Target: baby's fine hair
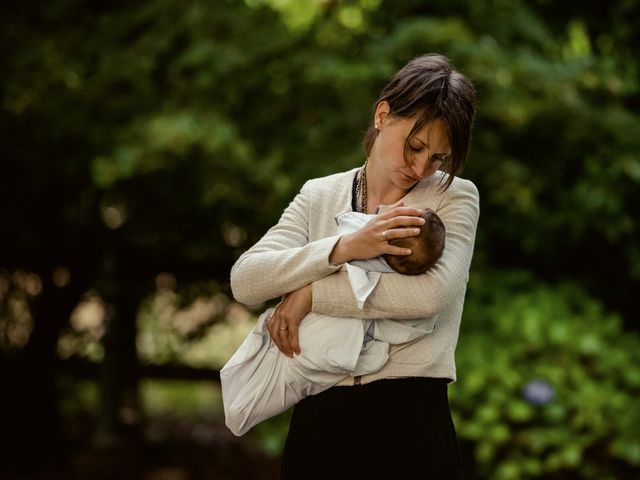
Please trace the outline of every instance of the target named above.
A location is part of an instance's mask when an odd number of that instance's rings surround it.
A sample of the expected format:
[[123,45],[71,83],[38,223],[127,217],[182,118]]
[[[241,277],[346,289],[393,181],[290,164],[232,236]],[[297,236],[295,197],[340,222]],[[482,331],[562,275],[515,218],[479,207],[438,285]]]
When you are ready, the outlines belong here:
[[426,272],[436,263],[442,254],[445,244],[445,228],[443,223],[436,213],[430,209],[426,209],[421,217],[425,220],[425,224],[420,227],[420,234],[417,236],[393,239],[388,241],[391,245],[412,249],[411,255],[397,255],[385,254],[384,257],[387,262],[396,272],[408,275],[418,275]]

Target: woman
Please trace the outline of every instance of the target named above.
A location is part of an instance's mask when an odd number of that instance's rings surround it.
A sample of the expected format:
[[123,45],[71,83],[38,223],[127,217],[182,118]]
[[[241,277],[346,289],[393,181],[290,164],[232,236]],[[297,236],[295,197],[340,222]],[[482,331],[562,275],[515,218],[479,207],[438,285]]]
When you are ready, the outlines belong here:
[[[456,380],[454,357],[479,212],[479,196],[472,182],[457,177],[466,159],[475,112],[474,86],[440,55],[423,55],[409,62],[391,80],[376,103],[372,123],[363,141],[367,159],[362,167],[306,182],[274,227],[236,262],[231,273],[231,288],[237,300],[251,305],[284,295],[269,321],[269,332],[280,350],[290,357],[299,352],[298,329],[302,318],[310,311],[341,317],[374,318],[437,318],[433,332],[413,342],[392,346],[388,363],[378,372],[360,377],[350,377],[318,395],[308,397],[295,406],[282,460],[282,478],[375,478],[389,475],[393,478],[462,478],[462,470],[457,440],[448,405],[447,384]],[[384,274],[361,310],[357,307],[343,264],[351,260],[372,258],[383,254],[406,255],[411,251],[393,244],[394,239],[417,235],[422,208],[435,210],[446,226],[445,250],[437,264],[423,275]],[[392,205],[355,233],[337,236],[335,215],[351,210],[374,214],[380,205]]]

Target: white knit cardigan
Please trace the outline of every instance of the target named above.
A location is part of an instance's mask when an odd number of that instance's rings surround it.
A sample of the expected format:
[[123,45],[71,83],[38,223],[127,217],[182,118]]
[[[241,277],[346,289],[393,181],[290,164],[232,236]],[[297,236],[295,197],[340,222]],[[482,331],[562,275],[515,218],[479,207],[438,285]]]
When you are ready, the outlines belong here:
[[329,256],[339,238],[336,232],[336,214],[351,210],[352,182],[357,168],[347,171],[307,181],[274,226],[252,247],[240,256],[231,270],[231,285],[233,296],[241,303],[253,305],[276,298],[312,283],[312,311],[338,317],[377,318],[422,318],[437,315],[435,327],[431,333],[413,342],[391,346],[389,362],[378,372],[357,378],[348,377],[338,385],[365,384],[379,379],[414,376],[444,378],[456,381],[455,353],[479,214],[479,197],[477,189],[471,181],[456,176],[447,191],[442,192],[440,182],[446,180],[446,174],[440,171],[420,181],[404,198],[405,206],[434,209],[446,227],[445,249],[437,264],[423,275],[409,276],[396,273],[384,273],[362,309],[358,309],[344,265],[330,265]]

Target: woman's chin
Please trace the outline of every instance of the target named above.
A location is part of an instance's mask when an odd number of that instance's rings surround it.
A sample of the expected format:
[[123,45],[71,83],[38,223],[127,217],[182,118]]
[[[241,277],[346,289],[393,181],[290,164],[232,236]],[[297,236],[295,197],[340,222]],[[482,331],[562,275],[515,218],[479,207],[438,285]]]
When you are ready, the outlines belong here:
[[399,183],[402,187],[403,188],[407,188],[412,186],[416,184],[418,181],[417,179],[413,178],[401,173],[400,175],[400,179]]

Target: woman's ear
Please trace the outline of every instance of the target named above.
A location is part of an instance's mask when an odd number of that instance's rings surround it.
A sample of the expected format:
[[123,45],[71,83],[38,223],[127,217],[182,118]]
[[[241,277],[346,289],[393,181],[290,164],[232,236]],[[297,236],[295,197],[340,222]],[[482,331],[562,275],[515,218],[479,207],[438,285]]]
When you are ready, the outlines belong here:
[[374,115],[374,126],[379,130],[388,118],[390,113],[390,106],[387,101],[383,100],[378,103]]

